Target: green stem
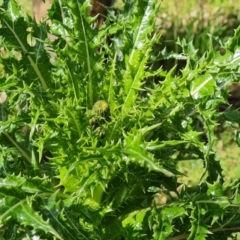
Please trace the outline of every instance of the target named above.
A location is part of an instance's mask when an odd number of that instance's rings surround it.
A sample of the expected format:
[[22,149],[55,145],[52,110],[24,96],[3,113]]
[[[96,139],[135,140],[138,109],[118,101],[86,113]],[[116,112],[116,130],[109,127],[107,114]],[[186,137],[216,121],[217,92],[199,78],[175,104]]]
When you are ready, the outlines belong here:
[[11,142],[21,153],[24,158],[30,163],[32,162],[31,159],[31,158],[19,145],[8,133],[4,131],[3,133]]
[[68,109],[67,110],[68,114],[71,116],[74,122],[78,132],[79,137],[81,140],[81,130],[79,126],[79,124],[72,112]]
[[77,7],[75,10],[75,11],[78,10],[78,15],[80,18],[80,22],[77,24],[81,24],[82,28],[82,30],[81,34],[83,34],[85,47],[86,52],[88,75],[88,80],[89,78],[88,85],[88,99],[89,97],[88,106],[90,108],[92,108],[93,104],[93,92],[92,75],[92,71],[91,67],[90,60],[89,48],[86,34],[86,30],[85,29],[83,20],[81,12],[79,10],[81,7],[80,5],[79,7],[79,3],[76,4],[78,5]]

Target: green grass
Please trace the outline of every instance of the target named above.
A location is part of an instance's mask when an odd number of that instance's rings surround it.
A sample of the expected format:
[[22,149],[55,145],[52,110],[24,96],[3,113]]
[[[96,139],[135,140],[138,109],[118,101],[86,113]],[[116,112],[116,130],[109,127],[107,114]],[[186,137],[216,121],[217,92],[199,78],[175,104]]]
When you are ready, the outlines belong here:
[[240,167],[239,161],[240,157],[240,147],[236,144],[234,131],[229,127],[228,128],[226,127],[223,132],[222,131],[219,135],[219,139],[216,145],[216,148],[217,158],[220,162],[223,169],[223,174],[225,177],[225,181],[227,182],[231,182],[232,180],[239,179]]

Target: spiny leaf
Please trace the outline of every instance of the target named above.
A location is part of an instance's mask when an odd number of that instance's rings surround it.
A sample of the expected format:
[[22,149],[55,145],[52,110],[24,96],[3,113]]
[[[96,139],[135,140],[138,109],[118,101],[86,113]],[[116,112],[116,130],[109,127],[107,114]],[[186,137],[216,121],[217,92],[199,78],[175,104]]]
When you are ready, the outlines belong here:
[[5,224],[9,219],[13,218],[24,226],[28,226],[28,225],[32,226],[35,230],[41,230],[45,232],[53,234],[53,236],[58,237],[59,239],[63,239],[61,237],[49,223],[48,221],[44,221],[40,215],[33,209],[32,204],[33,198],[31,197],[27,197],[24,199],[19,199],[13,196],[10,196],[3,193],[0,193],[0,210],[1,214],[0,219],[0,224]]
[[[1,22],[2,22],[1,31],[4,36],[8,36],[6,41],[6,45],[9,50],[16,49],[21,55],[22,61],[29,67],[24,70],[28,70],[28,77],[25,79],[30,85],[37,77],[40,82],[44,91],[47,91],[49,87],[47,83],[48,81],[50,84],[49,74],[50,68],[51,68],[48,57],[44,49],[44,45],[42,41],[46,40],[47,34],[46,27],[43,26],[39,27],[31,21],[31,27],[29,26],[29,22],[25,21],[19,7],[14,0],[10,0],[8,6],[8,11],[6,10],[0,13],[2,17]],[[34,46],[30,46],[27,40],[26,33],[33,35],[37,34],[37,36],[41,41],[38,40]],[[15,63],[17,69],[20,67]]]
[[184,208],[182,207],[177,206],[173,206],[171,207],[166,207],[161,210],[163,211],[159,211],[156,209],[152,210],[152,213],[157,213],[156,215],[154,214],[150,217],[150,219],[156,217],[156,219],[152,219],[155,223],[156,221],[156,226],[154,229],[154,235],[153,233],[154,239],[168,239],[168,237],[170,237],[173,231],[173,223],[175,218],[183,217],[186,213]]
[[[126,161],[132,161],[141,166],[143,166],[147,168],[151,171],[158,171],[169,176],[173,176],[173,174],[169,171],[163,168],[159,162],[154,158],[153,154],[147,151],[147,144],[143,142],[145,141],[143,139],[144,134],[142,133],[146,133],[146,131],[152,128],[147,129],[147,128],[139,131],[135,131],[131,134],[125,136],[125,145],[123,150],[123,154],[126,155]],[[155,127],[155,128],[159,126],[159,124],[158,123]]]
[[144,77],[144,72],[146,68],[146,64],[149,58],[149,54],[152,46],[154,42],[154,36],[152,40],[150,35],[153,30],[154,14],[158,9],[159,5],[159,2],[154,0],[150,0],[147,5],[145,11],[144,15],[142,17],[141,22],[135,30],[133,34],[133,45],[130,52],[128,57],[125,59],[126,65],[126,69],[123,73],[124,87],[124,102],[122,106],[122,114],[127,116],[129,109],[135,101],[137,96],[137,92],[140,88]]

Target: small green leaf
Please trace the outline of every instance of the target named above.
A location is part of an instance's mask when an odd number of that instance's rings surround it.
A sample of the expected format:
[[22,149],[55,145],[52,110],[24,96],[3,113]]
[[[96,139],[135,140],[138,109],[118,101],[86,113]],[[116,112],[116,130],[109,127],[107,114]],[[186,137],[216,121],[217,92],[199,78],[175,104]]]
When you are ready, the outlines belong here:
[[67,169],[66,167],[62,167],[60,170],[60,173],[58,177],[60,180],[60,181],[59,185],[64,187],[64,192],[74,192],[78,190],[79,186],[79,180],[70,172],[74,169]]
[[194,99],[196,100],[201,98],[213,95],[213,94],[215,90],[215,82],[213,77],[208,73],[207,73],[202,76],[198,76],[191,84],[191,88],[190,92],[193,98]]

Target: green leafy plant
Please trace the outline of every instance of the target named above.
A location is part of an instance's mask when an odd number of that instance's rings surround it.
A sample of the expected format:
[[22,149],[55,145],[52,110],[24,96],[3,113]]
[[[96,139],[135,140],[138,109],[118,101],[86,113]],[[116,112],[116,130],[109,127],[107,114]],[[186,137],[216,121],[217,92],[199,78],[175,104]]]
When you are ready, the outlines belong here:
[[185,66],[185,61],[181,58],[173,59],[165,58],[170,54],[167,52],[181,53],[181,47],[175,42],[179,38],[185,38],[188,42],[192,41],[195,48],[197,48],[199,57],[203,55],[209,48],[208,34],[211,34],[213,38],[213,47],[216,51],[222,48],[219,42],[219,39],[226,40],[234,34],[234,30],[239,26],[240,22],[238,5],[234,2],[227,0],[221,1],[217,0],[205,1],[200,0],[184,1],[179,2],[175,1],[163,1],[161,9],[157,17],[157,24],[161,26],[160,32],[162,33],[160,45],[156,46],[156,51],[163,53],[159,55],[160,62],[164,69],[169,69],[177,63],[180,70]]
[[[125,239],[216,239],[229,236],[233,233],[239,231],[239,180],[235,180],[229,185],[224,185],[221,166],[216,160],[213,147],[216,139],[215,129],[221,117],[227,121],[239,123],[239,117],[236,111],[217,112],[219,104],[227,102],[227,86],[239,80],[240,50],[240,27],[235,31],[235,35],[225,43],[220,42],[225,50],[224,54],[213,51],[211,36],[209,40],[209,51],[199,58],[193,44],[183,39],[178,41],[183,54],[176,54],[172,57],[183,57],[187,63],[180,75],[175,74],[175,66],[168,73],[161,68],[155,69],[156,56],[153,52],[154,46],[161,41],[160,37],[155,31],[155,16],[161,10],[159,0],[141,1],[126,1],[124,8],[117,15],[112,7],[108,9],[109,15],[101,29],[97,30],[93,23],[95,19],[88,17],[89,1],[54,1],[48,14],[52,25],[43,22],[38,25],[31,18],[24,15],[14,0],[5,0],[1,9],[0,42],[1,46],[0,71],[0,91],[7,93],[7,100],[1,104],[0,153],[0,234],[2,239]],[[205,170],[197,186],[184,186],[176,179],[183,174],[177,168],[178,161],[202,161]],[[48,33],[55,35],[55,40],[49,40]]]

